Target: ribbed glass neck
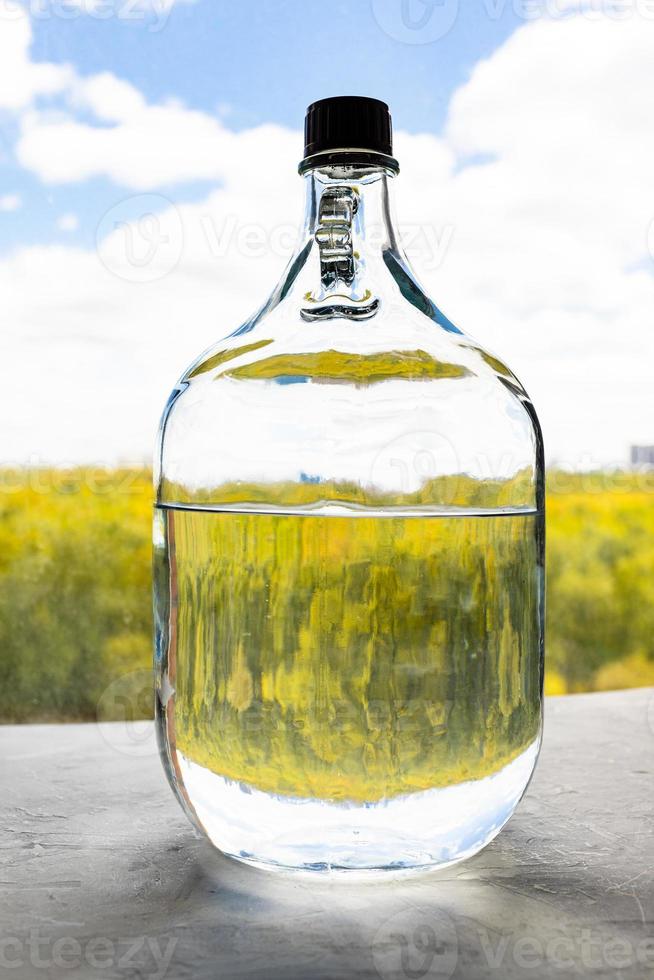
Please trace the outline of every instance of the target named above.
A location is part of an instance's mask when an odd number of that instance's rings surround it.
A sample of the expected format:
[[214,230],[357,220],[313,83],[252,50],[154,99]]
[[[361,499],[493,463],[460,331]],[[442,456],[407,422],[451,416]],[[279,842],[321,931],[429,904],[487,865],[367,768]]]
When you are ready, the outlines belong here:
[[389,249],[397,252],[400,246],[393,212],[391,186],[392,174],[380,167],[331,166],[309,171],[304,177],[306,188],[306,198],[303,239],[314,237],[321,226],[320,205],[326,191],[341,188],[351,191],[356,202],[356,209],[352,223],[352,238],[354,251],[368,262],[378,258],[381,262],[383,252]]

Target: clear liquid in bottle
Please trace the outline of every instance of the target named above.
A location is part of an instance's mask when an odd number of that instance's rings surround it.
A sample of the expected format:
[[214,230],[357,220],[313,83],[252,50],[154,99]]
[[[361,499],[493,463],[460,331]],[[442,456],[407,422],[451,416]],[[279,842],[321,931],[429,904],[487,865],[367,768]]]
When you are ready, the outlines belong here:
[[156,512],[158,576],[175,606],[158,612],[165,673],[175,691],[175,710],[165,737],[174,747],[182,781],[197,818],[222,851],[256,863],[305,868],[403,868],[447,863],[477,850],[499,831],[520,797],[538,749],[540,734],[540,536],[537,512],[427,516],[363,515],[358,511],[275,513],[166,507]]

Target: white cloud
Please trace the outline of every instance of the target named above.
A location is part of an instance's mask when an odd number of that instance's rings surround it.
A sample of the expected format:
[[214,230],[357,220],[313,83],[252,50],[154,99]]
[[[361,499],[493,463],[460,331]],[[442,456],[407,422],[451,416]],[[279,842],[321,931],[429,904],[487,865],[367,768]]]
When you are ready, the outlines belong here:
[[93,177],[105,176],[122,186],[136,190],[152,190],[191,180],[221,180],[240,174],[252,174],[254,169],[248,149],[267,145],[277,156],[280,144],[297,145],[297,136],[280,127],[267,125],[241,135],[234,134],[213,117],[172,102],[160,105],[147,105],[132,86],[106,74],[77,83],[73,90],[74,99],[88,106],[103,121],[111,119],[116,125],[99,127],[77,121],[69,115],[34,112],[23,115],[22,132],[16,150],[19,162],[46,183],[69,184]]
[[[443,263],[436,272],[422,262],[422,277],[445,314],[511,364],[531,392],[543,421],[550,457],[580,464],[587,455],[609,463],[624,458],[628,440],[651,442],[654,411],[651,380],[654,262],[647,249],[648,229],[654,217],[654,134],[649,123],[654,77],[654,22],[604,20],[580,16],[527,24],[478,68],[453,98],[444,137],[397,135],[402,173],[396,184],[401,222],[452,233]],[[3,458],[110,459],[148,454],[160,408],[178,373],[204,348],[233,329],[266,295],[284,266],[265,239],[260,258],[249,257],[233,244],[218,256],[221,232],[232,222],[260,225],[267,234],[299,219],[301,183],[294,174],[302,137],[273,125],[235,134],[210,115],[175,104],[149,105],[132,85],[105,74],[85,79],[68,77],[66,113],[24,112],[17,156],[44,181],[62,184],[101,174],[138,193],[200,178],[223,182],[201,204],[161,205],[143,227],[110,221],[102,254],[64,247],[23,249],[0,262],[3,319],[13,327],[0,336],[2,355],[30,364],[30,386],[15,371],[3,393],[17,426],[0,441]],[[180,258],[165,277],[149,283],[132,283],[125,261],[125,235],[146,246],[150,234],[184,242]],[[79,106],[95,115],[101,127],[75,119]],[[139,194],[123,206],[139,214]],[[266,166],[261,167],[261,147],[267,147]]]
[[579,458],[584,452],[607,460],[623,459],[628,439],[651,441],[654,430],[654,399],[646,371],[654,350],[651,327],[654,304],[654,264],[647,248],[648,229],[654,217],[654,132],[649,124],[654,83],[654,22],[634,16],[626,21],[579,16],[561,21],[540,20],[521,29],[487,61],[480,63],[452,101],[444,142],[456,155],[489,156],[489,163],[454,171],[433,190],[439,204],[430,210],[436,221],[454,225],[451,248],[436,280],[435,294],[455,319],[506,356],[524,380],[543,416],[550,456]]
[[22,205],[22,200],[19,194],[12,193],[0,196],[0,212],[12,212],[18,210]]
[[73,213],[64,213],[57,220],[57,226],[61,231],[68,232],[75,232],[79,227],[79,219],[77,215]]
[[0,109],[18,110],[30,104],[37,95],[51,95],[62,91],[74,76],[70,67],[43,62],[35,63],[30,60],[29,52],[32,36],[30,21],[25,9],[18,3],[13,0],[0,0]]
[[104,72],[90,77],[77,79],[73,88],[71,101],[91,110],[101,122],[124,123],[141,117],[146,107],[145,99],[134,86],[109,72]]

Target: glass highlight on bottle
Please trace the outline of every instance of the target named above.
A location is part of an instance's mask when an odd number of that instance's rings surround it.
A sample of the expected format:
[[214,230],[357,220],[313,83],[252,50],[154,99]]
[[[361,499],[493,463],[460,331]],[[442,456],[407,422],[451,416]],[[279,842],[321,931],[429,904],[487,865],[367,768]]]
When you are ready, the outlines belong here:
[[163,416],[157,458],[157,504],[154,521],[157,721],[162,758],[171,784],[189,817],[225,854],[259,866],[322,871],[386,871],[444,866],[472,855],[496,836],[519,802],[533,771],[540,745],[543,659],[544,503],[542,439],[534,408],[512,371],[447,320],[416,282],[396,234],[389,193],[395,172],[387,106],[369,99],[330,99],[309,108],[305,159],[306,215],[297,251],[265,307],[189,367],[169,399]]

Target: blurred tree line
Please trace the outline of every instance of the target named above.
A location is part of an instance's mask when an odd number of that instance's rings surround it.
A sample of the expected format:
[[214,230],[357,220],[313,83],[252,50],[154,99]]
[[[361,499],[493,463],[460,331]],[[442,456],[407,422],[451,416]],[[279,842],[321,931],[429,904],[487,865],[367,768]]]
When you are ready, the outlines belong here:
[[[0,470],[0,666],[4,683],[0,697],[0,722],[89,720],[97,718],[99,704],[117,705],[119,715],[143,716],[149,712],[148,671],[151,659],[151,478],[147,470]],[[654,474],[621,472],[573,474],[556,471],[549,474],[548,509],[547,690],[553,694],[654,684]],[[106,691],[127,676],[125,697],[106,700]]]

